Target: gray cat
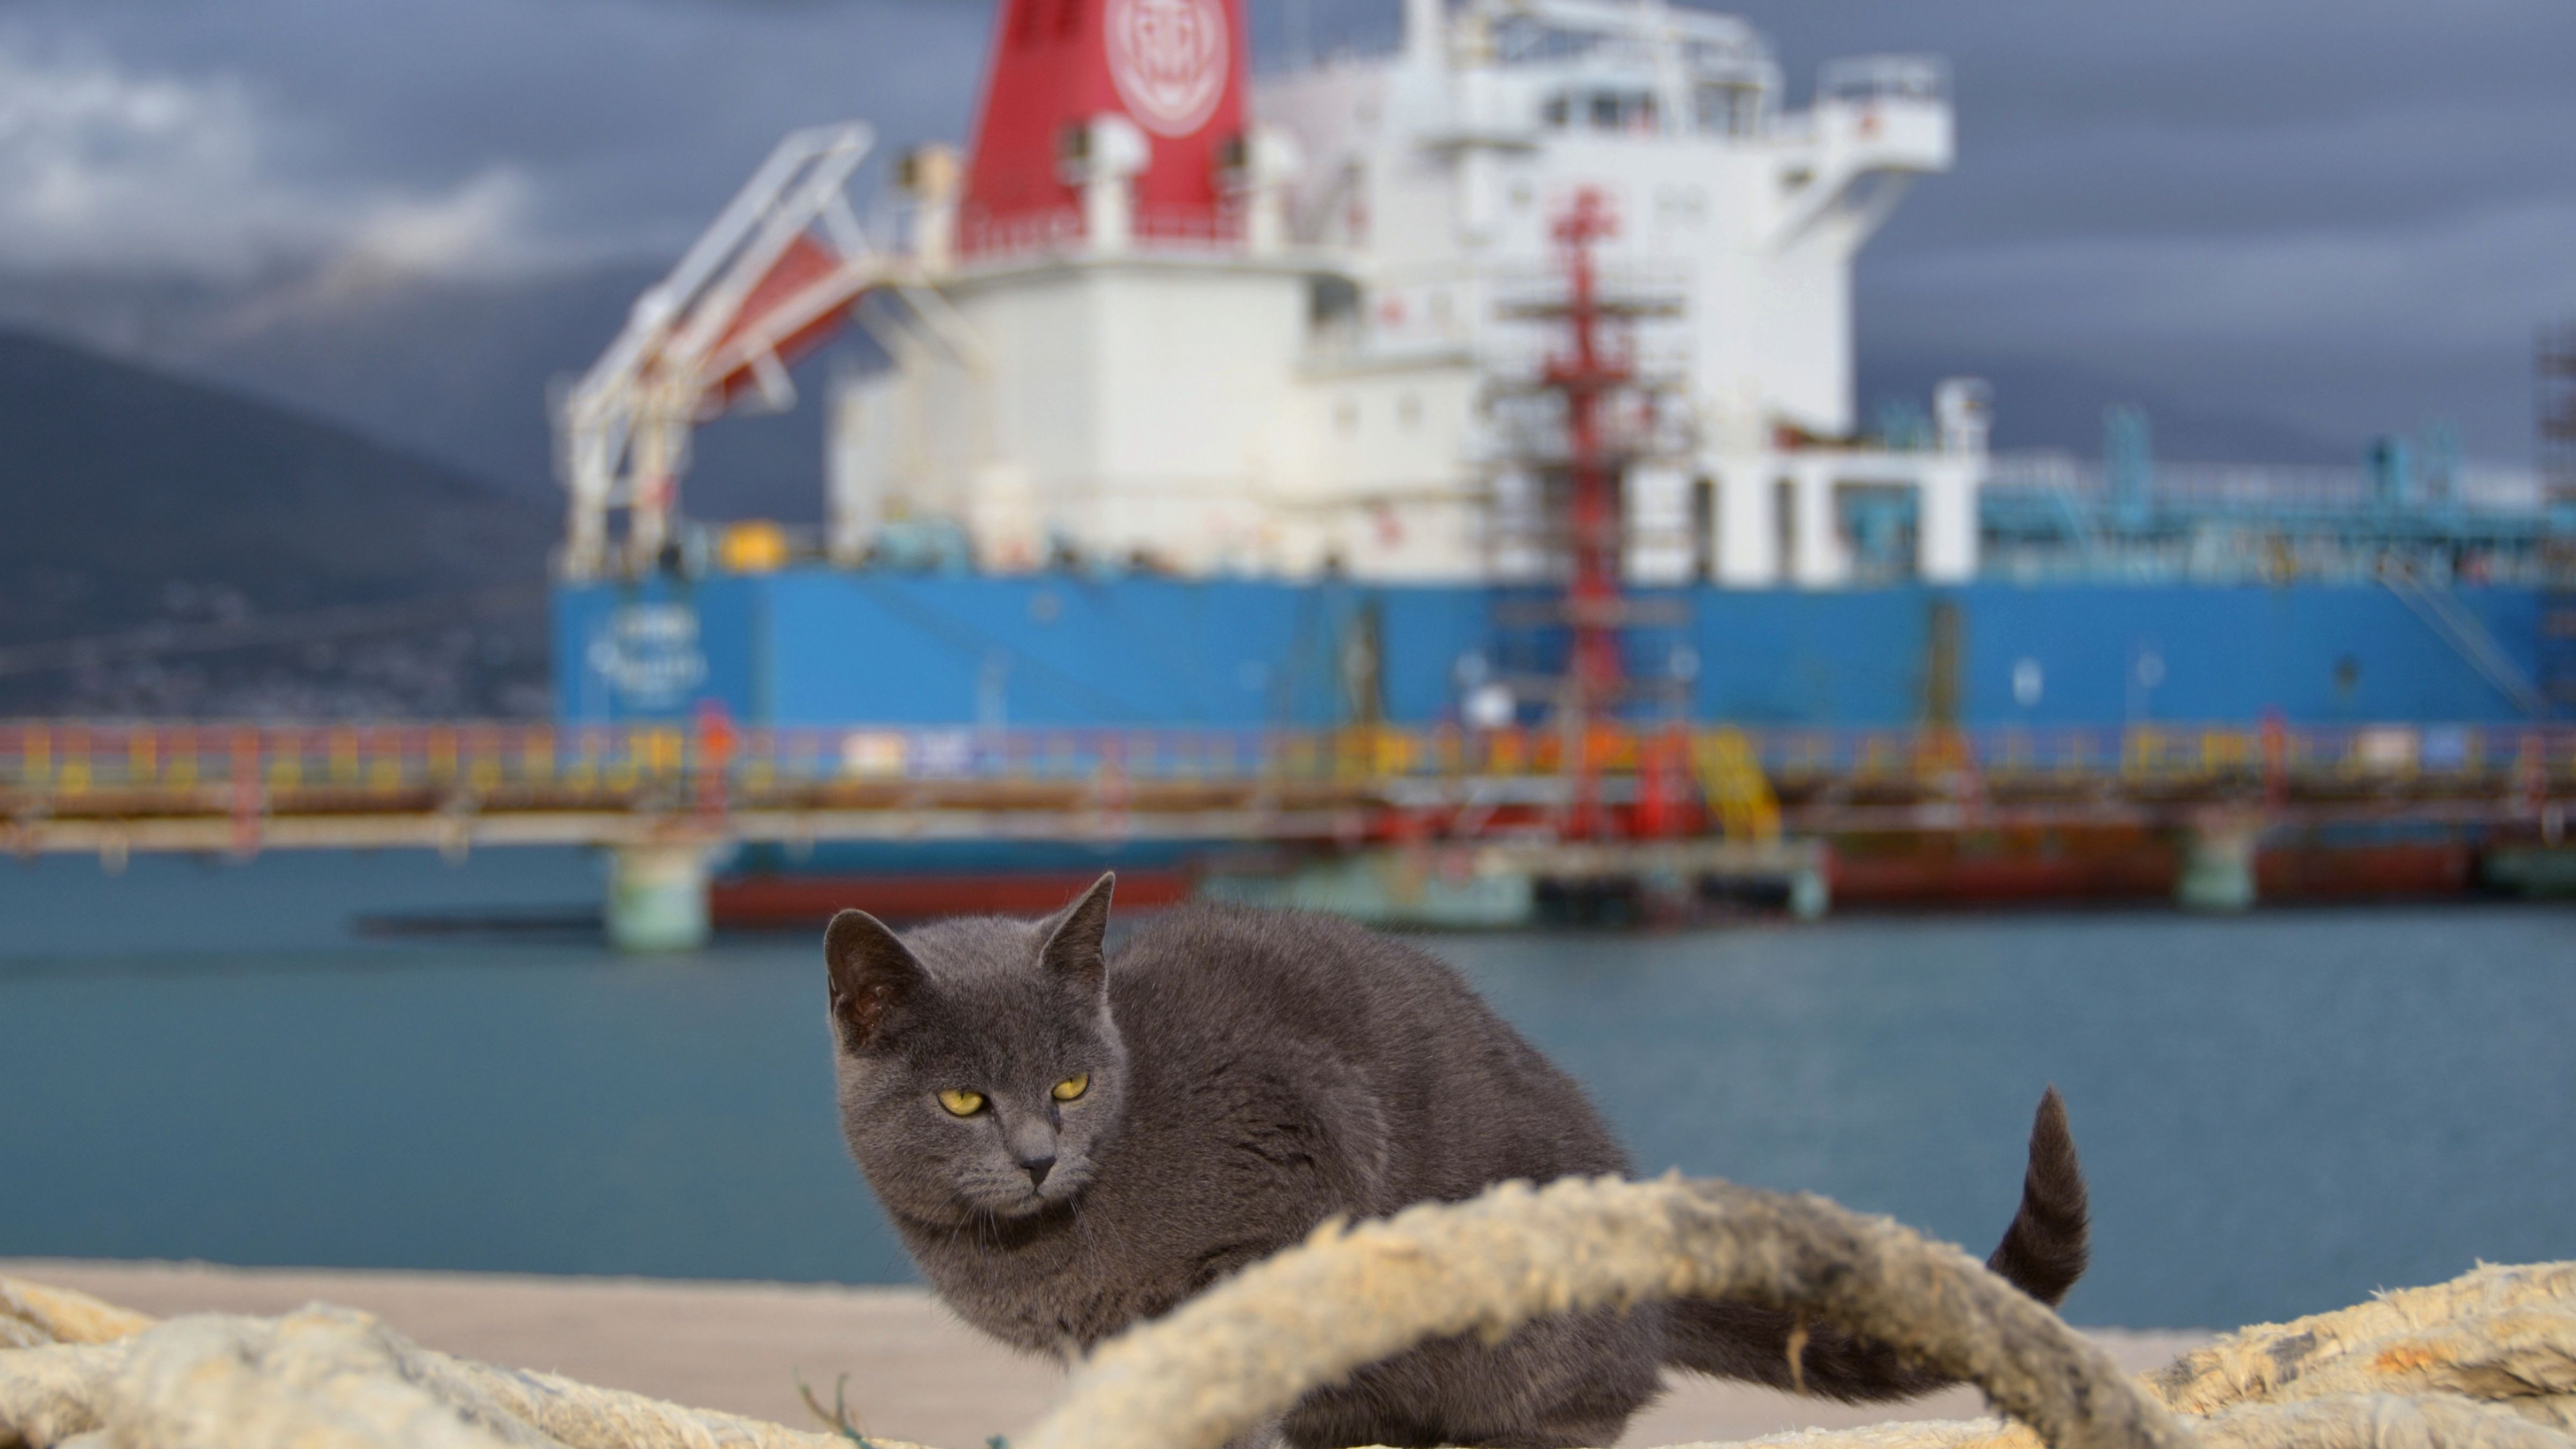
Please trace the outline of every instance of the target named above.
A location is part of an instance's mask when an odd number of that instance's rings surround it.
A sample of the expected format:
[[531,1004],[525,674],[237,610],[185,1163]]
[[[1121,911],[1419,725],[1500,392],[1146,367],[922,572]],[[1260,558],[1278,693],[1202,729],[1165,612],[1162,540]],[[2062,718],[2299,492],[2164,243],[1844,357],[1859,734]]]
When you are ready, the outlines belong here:
[[[1326,1217],[1375,1218],[1423,1200],[1463,1200],[1500,1181],[1628,1172],[1628,1159],[1577,1087],[1489,1009],[1452,968],[1416,948],[1333,918],[1201,905],[1171,910],[1103,957],[1113,878],[1046,921],[958,918],[899,936],[862,911],[840,912],[825,938],[841,1112],[848,1147],[929,1283],[967,1322],[1019,1348],[1070,1358],[1301,1238]],[[1607,1446],[1658,1391],[1660,1365],[1788,1386],[1789,1317],[1743,1304],[1692,1302],[1630,1313],[1600,1312],[1538,1322],[1491,1346],[1468,1338],[1435,1340],[1301,1399],[1277,1430],[1293,1449],[1365,1445]],[[2054,1089],[2038,1110],[2022,1205],[1990,1265],[2037,1297],[2056,1303],[2086,1264],[2086,1193]],[[1946,1382],[1877,1344],[1812,1330],[1801,1360],[1807,1390],[1853,1401],[1912,1396]]]

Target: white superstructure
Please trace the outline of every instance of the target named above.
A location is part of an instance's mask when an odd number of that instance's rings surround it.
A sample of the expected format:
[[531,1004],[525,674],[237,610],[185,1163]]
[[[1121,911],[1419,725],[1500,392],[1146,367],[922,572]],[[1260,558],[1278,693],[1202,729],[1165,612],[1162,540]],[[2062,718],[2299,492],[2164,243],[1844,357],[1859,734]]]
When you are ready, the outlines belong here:
[[[1548,224],[1584,189],[1603,196],[1620,222],[1601,258],[1609,284],[1662,300],[1634,323],[1638,359],[1663,401],[1625,480],[1629,572],[1640,580],[1832,586],[1850,579],[1861,534],[1883,562],[1892,528],[1908,573],[1954,581],[1976,570],[1976,492],[1985,467],[1983,388],[1945,384],[1930,435],[1894,449],[1858,443],[1853,394],[1851,263],[1913,177],[1951,164],[1952,122],[1939,62],[1887,56],[1827,64],[1807,110],[1786,110],[1779,65],[1744,21],[1647,0],[1408,0],[1402,51],[1317,65],[1240,89],[1239,12],[1229,0],[1105,0],[1098,41],[1036,0],[1004,0],[974,159],[933,147],[903,165],[902,245],[877,254],[854,315],[886,346],[893,368],[837,382],[831,404],[829,551],[851,562],[939,534],[999,572],[1071,557],[1178,571],[1456,580],[1547,569],[1537,496],[1545,463],[1507,399],[1551,341],[1514,301],[1553,284]],[[592,443],[576,500],[612,494],[611,446]],[[1054,89],[1040,102],[995,89],[1012,65]],[[666,471],[674,447],[660,445],[633,468]]]
[[[1405,50],[1390,58],[1337,63],[1274,80],[1256,90],[1258,112],[1300,139],[1308,161],[1292,208],[1300,238],[1347,259],[1363,294],[1350,361],[1459,347],[1487,373],[1522,366],[1544,340],[1498,318],[1498,293],[1549,275],[1548,225],[1579,187],[1601,190],[1624,225],[1605,253],[1649,288],[1678,294],[1680,320],[1642,326],[1641,350],[1677,373],[1693,428],[1685,453],[1631,472],[1632,574],[1706,573],[1731,584],[1839,583],[1849,575],[1845,489],[1916,492],[1917,568],[1931,578],[1967,577],[1975,568],[1974,488],[1982,446],[1981,394],[1961,387],[1944,396],[1943,452],[1897,454],[1835,446],[1855,433],[1850,299],[1852,259],[1917,174],[1947,169],[1953,150],[1944,68],[1929,58],[1879,57],[1828,63],[1808,111],[1784,112],[1780,68],[1746,22],[1647,0],[1480,0],[1446,14],[1436,0],[1411,0]],[[1389,400],[1352,386],[1344,413],[1365,422]],[[1490,496],[1506,512],[1518,496],[1507,474]],[[1508,539],[1508,520],[1488,514],[1479,531]]]

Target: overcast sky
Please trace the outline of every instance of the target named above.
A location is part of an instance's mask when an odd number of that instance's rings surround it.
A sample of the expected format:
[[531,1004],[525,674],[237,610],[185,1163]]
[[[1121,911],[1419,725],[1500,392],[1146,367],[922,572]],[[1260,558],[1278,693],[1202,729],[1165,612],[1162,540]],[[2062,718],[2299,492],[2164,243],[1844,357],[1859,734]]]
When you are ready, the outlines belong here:
[[[1862,343],[1878,362],[2059,367],[2148,395],[2279,420],[2341,445],[2376,431],[2456,420],[2479,455],[2528,455],[2531,331],[2544,318],[2576,315],[2576,0],[2236,0],[1761,3],[1738,7],[1771,35],[1799,99],[1824,58],[1874,50],[1936,51],[1952,60],[1960,121],[1960,167],[1918,187],[1862,262]],[[677,250],[785,128],[852,115],[872,120],[893,144],[963,130],[991,10],[973,0],[0,0],[0,267],[175,272],[230,280],[294,268],[520,274]],[[1393,35],[1398,0],[1309,0],[1319,36],[1377,43]],[[1251,0],[1262,61],[1276,61],[1284,0]]]

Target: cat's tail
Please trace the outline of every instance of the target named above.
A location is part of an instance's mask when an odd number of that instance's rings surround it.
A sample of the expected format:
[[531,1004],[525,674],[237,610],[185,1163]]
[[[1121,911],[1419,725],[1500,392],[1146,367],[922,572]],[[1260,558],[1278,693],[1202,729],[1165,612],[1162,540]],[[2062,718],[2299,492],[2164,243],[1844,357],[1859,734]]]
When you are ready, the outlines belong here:
[[[1904,1399],[1949,1385],[1955,1380],[1909,1362],[1884,1344],[1809,1323],[1795,1373],[1788,1358],[1797,1321],[1791,1313],[1746,1304],[1708,1300],[1684,1300],[1671,1304],[1665,1360],[1675,1367],[1853,1402]],[[2045,1304],[2057,1305],[2083,1272],[2089,1259],[2088,1195],[2062,1101],[2053,1085],[2045,1092],[2034,1118],[2021,1203],[1987,1267]]]

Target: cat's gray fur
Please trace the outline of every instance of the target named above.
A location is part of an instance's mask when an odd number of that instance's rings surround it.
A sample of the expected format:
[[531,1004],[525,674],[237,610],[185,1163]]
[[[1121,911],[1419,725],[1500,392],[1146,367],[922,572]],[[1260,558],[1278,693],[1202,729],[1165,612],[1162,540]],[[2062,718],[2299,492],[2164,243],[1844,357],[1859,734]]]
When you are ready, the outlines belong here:
[[[1627,1172],[1628,1160],[1575,1084],[1497,1017],[1451,968],[1416,948],[1332,918],[1200,905],[1169,911],[1104,960],[1110,877],[1041,923],[982,918],[936,922],[900,938],[863,912],[843,911],[826,936],[842,1122],[850,1149],[927,1280],[966,1321],[1022,1349],[1073,1356],[1304,1236],[1327,1216],[1380,1217],[1420,1200],[1462,1200],[1499,1181]],[[1609,1444],[1657,1390],[1659,1364],[1786,1384],[1789,1319],[1744,1305],[1698,1303],[1539,1322],[1492,1346],[1466,1338],[1435,1341],[1303,1398],[1278,1429],[1290,1446]],[[2084,1191],[2053,1091],[2043,1103],[2022,1210],[1994,1265],[2052,1302],[2084,1266]],[[1808,1389],[1847,1398],[1904,1397],[1942,1382],[1871,1343],[1812,1332],[1801,1362]],[[949,1088],[981,1092],[984,1110],[957,1118],[935,1100]],[[1080,1072],[1090,1083],[1078,1100],[1059,1104],[1050,1089]]]

